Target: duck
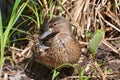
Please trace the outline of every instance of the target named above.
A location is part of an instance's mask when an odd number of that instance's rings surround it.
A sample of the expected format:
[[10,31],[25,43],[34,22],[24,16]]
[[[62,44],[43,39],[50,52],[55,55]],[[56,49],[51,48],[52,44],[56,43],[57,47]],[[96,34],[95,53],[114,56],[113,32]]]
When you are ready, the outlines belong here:
[[[69,21],[65,19],[66,18],[59,16],[55,16],[57,17],[52,17],[49,21],[47,25],[49,27],[39,36],[39,40],[41,44],[40,43],[41,49],[42,47],[44,51],[38,55],[36,53],[37,58],[40,58],[35,60],[37,60],[37,62],[38,62],[45,65],[45,66],[49,66],[50,67],[55,68],[62,64],[69,63],[69,64],[73,64],[77,63],[81,54],[80,47],[80,45],[78,41],[72,33],[72,26]],[[46,37],[50,36],[51,34],[53,38],[50,38],[50,43],[49,41],[50,45],[49,46],[45,46],[43,42],[44,42]],[[54,34],[53,36],[52,33],[53,34]]]

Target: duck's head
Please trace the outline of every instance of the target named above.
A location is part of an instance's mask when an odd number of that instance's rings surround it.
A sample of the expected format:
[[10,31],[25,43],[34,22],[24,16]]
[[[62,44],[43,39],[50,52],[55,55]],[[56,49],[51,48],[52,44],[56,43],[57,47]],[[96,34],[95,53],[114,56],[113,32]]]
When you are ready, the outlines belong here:
[[71,27],[69,21],[68,22],[65,18],[61,17],[53,17],[48,23],[48,29],[41,35],[40,35],[39,39],[43,39],[47,37],[49,35],[53,33],[58,34],[59,33],[63,33],[70,34],[71,36],[72,30],[71,32]]

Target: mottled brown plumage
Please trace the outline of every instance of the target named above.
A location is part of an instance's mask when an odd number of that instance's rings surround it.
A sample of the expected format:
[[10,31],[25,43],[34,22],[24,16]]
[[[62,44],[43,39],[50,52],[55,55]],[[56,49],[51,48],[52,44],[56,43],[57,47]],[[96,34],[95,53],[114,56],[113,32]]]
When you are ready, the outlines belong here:
[[73,64],[77,62],[80,56],[80,47],[78,42],[73,35],[72,32],[70,23],[65,19],[62,17],[54,17],[49,21],[48,26],[49,28],[41,35],[39,39],[41,40],[41,41],[52,33],[56,33],[52,39],[51,38],[51,42],[49,48],[48,47],[45,49],[45,53],[44,54],[39,56],[39,62],[47,66],[54,67],[52,68],[56,67],[61,64],[65,63],[69,63]]

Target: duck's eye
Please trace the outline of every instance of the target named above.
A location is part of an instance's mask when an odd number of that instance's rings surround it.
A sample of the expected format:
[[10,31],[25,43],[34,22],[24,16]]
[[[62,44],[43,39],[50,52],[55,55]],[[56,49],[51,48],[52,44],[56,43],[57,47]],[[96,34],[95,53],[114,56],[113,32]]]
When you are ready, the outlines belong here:
[[52,28],[58,24],[59,23],[54,23],[50,25],[49,24],[49,28]]
[[53,26],[54,26],[58,24],[54,23]]

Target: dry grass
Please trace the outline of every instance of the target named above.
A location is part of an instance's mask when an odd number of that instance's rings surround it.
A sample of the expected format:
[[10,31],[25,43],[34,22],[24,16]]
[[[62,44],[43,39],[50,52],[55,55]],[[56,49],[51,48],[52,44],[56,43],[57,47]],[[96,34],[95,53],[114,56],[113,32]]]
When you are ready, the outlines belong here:
[[[46,16],[52,17],[50,16],[63,16],[71,22],[75,27],[74,29],[73,27],[73,31],[75,31],[75,35],[76,35],[82,47],[88,50],[88,44],[91,39],[91,38],[88,37],[87,34],[91,33],[94,35],[97,29],[102,29],[106,32],[105,33],[103,40],[101,42],[100,46],[104,45],[107,46],[108,50],[112,51],[113,52],[119,56],[120,59],[120,5],[117,4],[120,3],[120,1],[118,0],[53,0],[52,4],[50,1],[52,0],[45,1],[47,0],[40,1],[42,0],[38,0],[38,2],[41,7],[41,10],[43,21]],[[106,80],[111,77],[112,74],[120,74],[120,72],[116,73],[112,73],[108,74],[103,71],[105,70],[101,68],[94,60],[90,60],[86,66],[85,71],[86,73],[89,72],[91,76],[91,79]],[[17,48],[13,45],[10,49],[13,55],[13,60],[17,62],[15,63],[18,63],[27,58],[31,57],[31,49],[35,41],[29,38],[30,42],[27,46],[21,49]],[[67,78],[75,78],[76,80],[79,79],[79,76],[72,76],[61,79],[63,80],[67,80]],[[92,72],[88,71],[91,69]],[[90,54],[90,52],[86,52],[89,54]],[[16,58],[16,54],[17,56],[17,61]],[[34,35],[30,34],[33,36],[36,36]],[[91,59],[91,58],[92,57],[88,58]]]

